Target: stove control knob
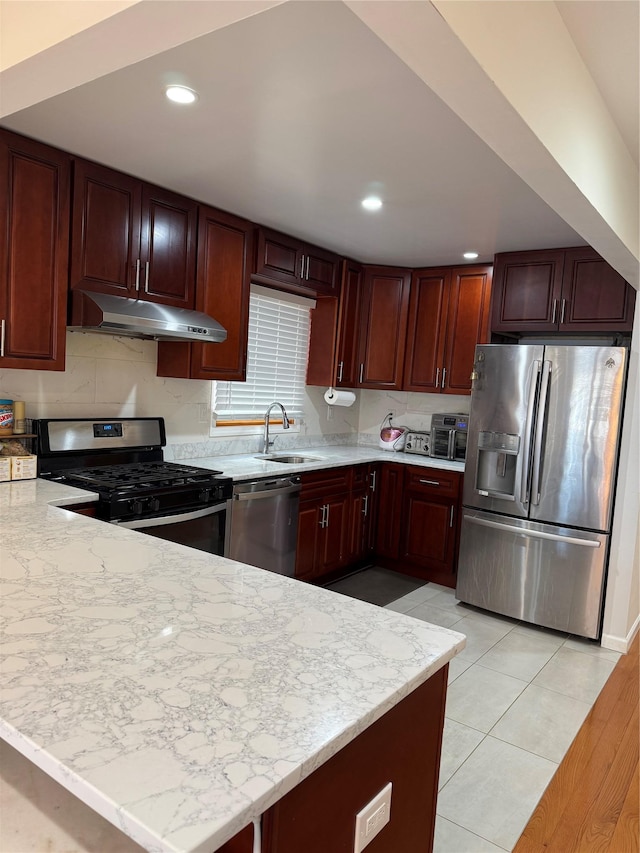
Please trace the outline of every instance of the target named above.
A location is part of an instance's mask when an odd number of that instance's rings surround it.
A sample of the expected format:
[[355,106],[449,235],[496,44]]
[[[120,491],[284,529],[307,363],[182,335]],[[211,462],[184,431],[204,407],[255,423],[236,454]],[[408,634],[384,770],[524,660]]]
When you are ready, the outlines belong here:
[[211,494],[210,490],[206,489],[201,489],[198,495],[199,501],[203,503],[208,503],[211,498]]
[[150,498],[148,502],[148,509],[153,512],[157,512],[160,508],[160,502],[158,498]]
[[136,515],[140,515],[144,510],[144,502],[140,499],[136,499],[131,502],[131,508],[132,512]]

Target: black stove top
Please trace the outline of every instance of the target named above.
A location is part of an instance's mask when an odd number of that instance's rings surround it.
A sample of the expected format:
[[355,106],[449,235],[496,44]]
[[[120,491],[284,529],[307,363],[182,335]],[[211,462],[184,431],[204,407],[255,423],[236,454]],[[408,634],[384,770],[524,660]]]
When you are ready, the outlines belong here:
[[58,478],[69,484],[76,483],[96,488],[105,492],[112,491],[145,489],[154,487],[160,488],[177,485],[202,484],[220,475],[220,471],[200,468],[169,462],[159,461],[66,469]]

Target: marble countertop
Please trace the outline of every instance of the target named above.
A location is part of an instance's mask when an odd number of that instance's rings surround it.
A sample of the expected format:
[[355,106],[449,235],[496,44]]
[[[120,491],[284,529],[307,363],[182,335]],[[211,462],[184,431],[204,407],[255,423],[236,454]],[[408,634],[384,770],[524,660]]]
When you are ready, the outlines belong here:
[[[462,650],[465,638],[458,633],[281,576],[104,523],[65,510],[61,505],[94,498],[91,494],[43,480],[0,483],[2,651],[0,705],[0,735],[28,759],[149,851],[211,853]],[[371,451],[365,451],[353,461],[368,461]],[[260,475],[253,465],[247,476]]]
[[373,447],[339,445],[339,446],[324,445],[296,450],[273,450],[270,455],[298,455],[310,458],[304,463],[289,464],[265,460],[261,454],[246,454],[231,456],[215,456],[184,460],[176,460],[182,463],[221,471],[236,481],[273,476],[279,473],[283,476],[298,473],[372,462],[390,462],[459,472],[464,473],[464,463],[425,457],[418,454],[387,451]]

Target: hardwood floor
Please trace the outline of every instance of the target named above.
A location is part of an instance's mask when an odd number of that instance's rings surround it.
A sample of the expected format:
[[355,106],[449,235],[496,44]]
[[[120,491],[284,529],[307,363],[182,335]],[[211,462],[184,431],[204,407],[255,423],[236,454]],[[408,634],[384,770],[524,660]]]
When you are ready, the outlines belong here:
[[639,690],[640,672],[639,637],[637,633],[629,653],[619,661],[540,801],[512,853],[636,853],[640,850],[639,835]]

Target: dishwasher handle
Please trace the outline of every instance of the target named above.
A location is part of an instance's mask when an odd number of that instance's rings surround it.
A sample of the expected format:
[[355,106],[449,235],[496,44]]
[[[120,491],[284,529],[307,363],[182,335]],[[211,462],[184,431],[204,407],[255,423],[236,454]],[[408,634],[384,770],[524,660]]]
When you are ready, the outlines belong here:
[[287,494],[300,492],[301,488],[301,483],[291,479],[279,482],[277,481],[258,481],[246,484],[241,484],[237,487],[234,487],[233,501],[249,501],[277,497]]

